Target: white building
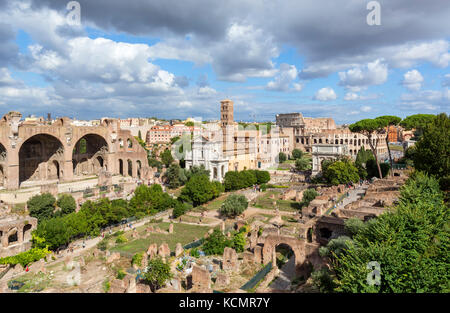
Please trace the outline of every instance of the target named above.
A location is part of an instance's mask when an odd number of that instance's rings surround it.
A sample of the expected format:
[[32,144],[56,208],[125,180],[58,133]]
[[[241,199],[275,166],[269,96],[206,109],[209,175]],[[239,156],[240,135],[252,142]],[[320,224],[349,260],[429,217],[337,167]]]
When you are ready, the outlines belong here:
[[343,156],[348,155],[347,145],[343,144],[312,144],[312,176],[314,176],[321,172],[321,164],[323,160],[335,160],[339,157]]
[[193,166],[199,166],[203,165],[206,169],[210,171],[210,180],[223,181],[225,174],[228,170],[228,159],[224,158],[222,151],[222,144],[221,140],[217,140],[209,139],[201,135],[201,132],[195,131],[190,152],[189,150],[185,155],[186,168],[189,169]]

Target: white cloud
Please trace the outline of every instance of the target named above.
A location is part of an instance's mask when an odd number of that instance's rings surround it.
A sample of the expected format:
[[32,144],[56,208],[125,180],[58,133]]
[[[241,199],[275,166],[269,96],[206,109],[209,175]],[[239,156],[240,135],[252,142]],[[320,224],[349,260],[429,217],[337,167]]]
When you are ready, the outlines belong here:
[[180,103],[179,101],[178,107],[181,108],[190,108],[194,105],[189,101],[181,101]]
[[197,93],[198,91],[198,95],[205,96],[209,96],[216,95],[217,93],[217,91],[209,86],[205,86],[203,87],[199,87]]
[[369,106],[363,106],[359,109],[363,112],[368,112],[372,110],[373,109]]
[[448,66],[450,61],[450,52],[449,54],[450,45],[448,41],[444,40],[436,40],[436,41],[417,43],[408,43],[394,47],[386,48],[382,50],[383,54],[387,56],[392,66],[403,68],[411,67],[420,62],[427,61],[439,67],[444,68]]
[[337,99],[337,96],[335,92],[332,88],[328,87],[324,87],[317,91],[314,97],[315,100],[324,101],[334,100]]
[[442,86],[443,86],[446,87],[444,86],[450,87],[450,74],[446,74],[444,77],[443,81],[442,82]]
[[438,111],[442,109],[447,110],[450,106],[450,88],[445,88],[441,90],[425,90],[413,93],[401,95],[401,102],[400,107],[404,109],[411,110],[421,110]]
[[424,79],[420,72],[414,69],[414,70],[409,71],[404,74],[404,78],[402,82],[403,86],[408,89],[412,91],[416,91],[420,90],[421,87],[424,80]]
[[[290,65],[283,62],[280,66],[278,74],[274,78],[274,79],[267,84],[266,89],[273,91],[289,91],[291,87],[290,86],[292,82],[296,79],[298,75],[298,71],[295,65]],[[300,91],[304,87],[299,83],[293,83],[292,89],[296,91]]]
[[385,64],[383,59],[378,59],[373,62],[371,62],[364,66],[358,66],[351,69],[345,72],[339,72],[340,81],[339,84],[351,90],[358,91],[362,89],[366,88],[371,85],[380,85],[386,82],[388,75],[388,68],[387,64]]

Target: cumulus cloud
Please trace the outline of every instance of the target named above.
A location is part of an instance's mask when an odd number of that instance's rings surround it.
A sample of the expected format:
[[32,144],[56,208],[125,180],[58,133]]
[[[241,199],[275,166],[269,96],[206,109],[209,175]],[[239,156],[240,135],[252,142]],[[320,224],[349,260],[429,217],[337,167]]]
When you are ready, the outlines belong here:
[[340,79],[339,84],[349,89],[360,90],[366,88],[371,85],[380,85],[386,82],[388,75],[388,67],[382,59],[378,59],[373,62],[371,62],[364,66],[355,67],[345,72],[339,72]]
[[404,78],[402,82],[403,86],[408,89],[412,91],[418,91],[421,87],[424,80],[424,79],[420,72],[414,69],[410,71],[409,71],[404,74]]
[[332,88],[328,87],[324,87],[317,91],[314,97],[315,100],[324,101],[328,101],[337,99],[337,96],[335,92]]
[[448,110],[450,106],[450,88],[444,88],[441,90],[425,90],[413,93],[401,95],[401,102],[400,107],[405,110],[423,110],[434,111],[436,112],[443,109]]
[[[283,62],[280,66],[279,71],[272,81],[267,84],[266,89],[272,91],[287,91],[291,89],[291,84],[298,76],[298,71],[295,65],[290,65]],[[303,87],[301,83],[292,83],[292,90],[301,91]]]

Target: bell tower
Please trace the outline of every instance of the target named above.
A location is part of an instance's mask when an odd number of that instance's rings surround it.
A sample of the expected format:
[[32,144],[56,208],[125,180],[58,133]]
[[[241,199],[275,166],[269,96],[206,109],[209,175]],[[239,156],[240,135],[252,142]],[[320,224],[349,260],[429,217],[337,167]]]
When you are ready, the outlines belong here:
[[221,101],[221,127],[225,127],[229,125],[233,125],[234,121],[233,108],[233,101],[231,100],[226,99]]

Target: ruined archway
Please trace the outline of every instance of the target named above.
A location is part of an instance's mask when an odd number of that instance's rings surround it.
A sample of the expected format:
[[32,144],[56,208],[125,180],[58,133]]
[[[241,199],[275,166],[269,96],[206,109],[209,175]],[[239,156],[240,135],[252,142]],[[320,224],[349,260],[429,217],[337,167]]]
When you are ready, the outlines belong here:
[[139,159],[136,163],[137,167],[137,176],[140,180],[141,176],[142,168],[142,164],[140,160]]
[[4,186],[6,179],[6,171],[5,173],[7,158],[7,152],[5,147],[0,142],[0,187],[3,186]]
[[119,159],[119,174],[123,176],[124,174],[124,164],[122,159]]
[[21,146],[19,152],[19,182],[21,185],[26,184],[31,184],[34,182],[40,181],[59,180],[60,176],[60,169],[59,165],[64,161],[64,147],[60,140],[51,135],[45,134],[37,134],[26,140]]
[[276,264],[276,251],[278,246],[283,247],[287,246],[292,250],[294,258],[295,269],[296,275],[300,272],[304,262],[305,262],[305,240],[299,239],[295,237],[288,236],[282,235],[277,235],[273,234],[267,236],[264,242],[263,249],[263,263],[266,264],[270,262],[274,265]]
[[131,160],[129,159],[127,160],[128,170],[128,176],[131,176],[132,178],[133,174],[133,164]]
[[74,175],[79,177],[97,175],[107,164],[108,145],[106,141],[102,136],[95,134],[87,134],[78,140],[74,147],[72,157],[74,165]]
[[23,240],[26,241],[30,240],[32,237],[31,233],[32,229],[32,225],[30,224],[26,224],[23,229]]
[[18,238],[18,232],[17,228],[14,228],[10,230],[7,235],[8,237],[8,246],[11,245],[18,243],[19,239]]

